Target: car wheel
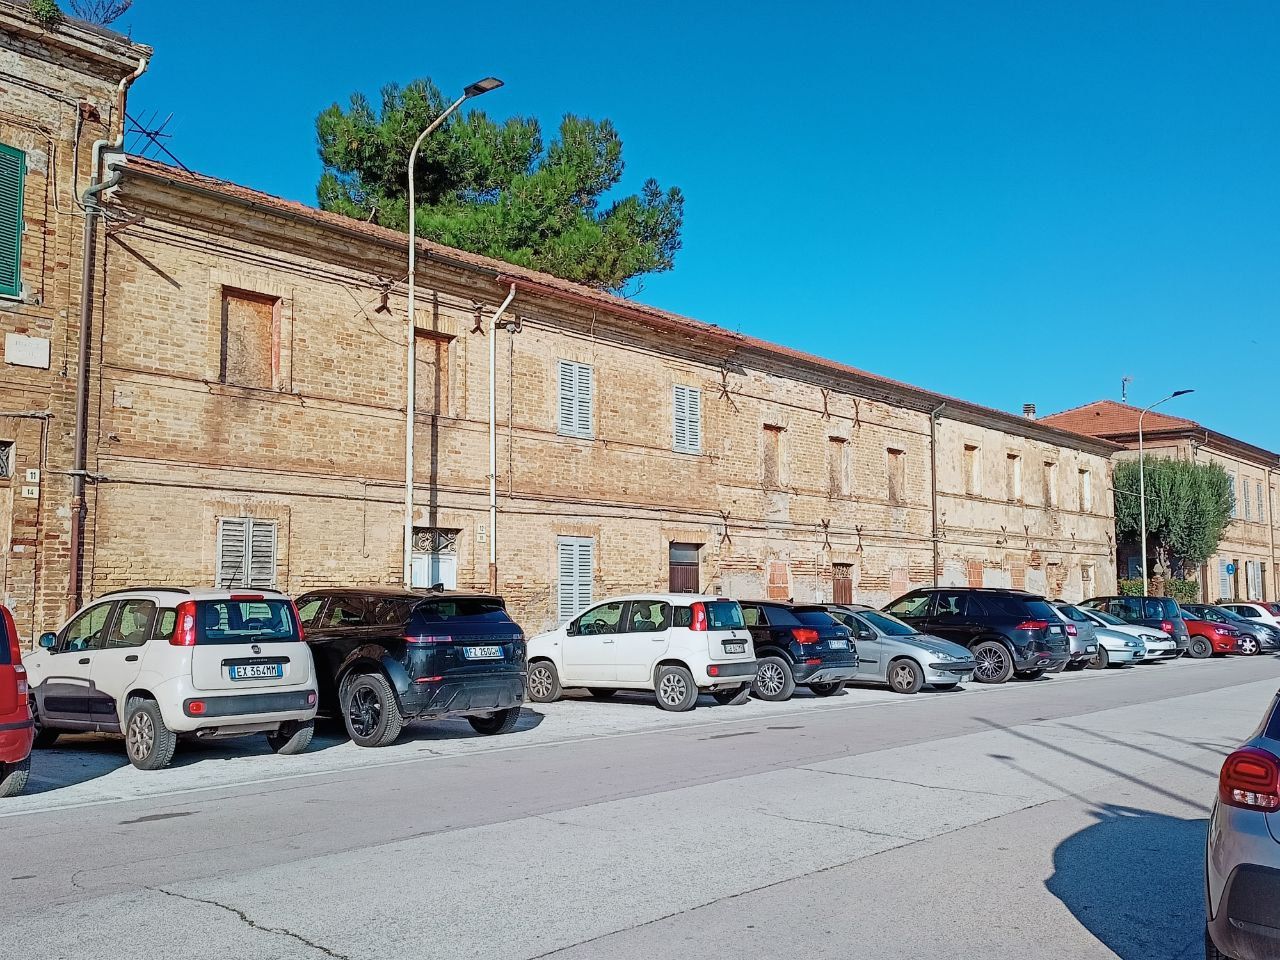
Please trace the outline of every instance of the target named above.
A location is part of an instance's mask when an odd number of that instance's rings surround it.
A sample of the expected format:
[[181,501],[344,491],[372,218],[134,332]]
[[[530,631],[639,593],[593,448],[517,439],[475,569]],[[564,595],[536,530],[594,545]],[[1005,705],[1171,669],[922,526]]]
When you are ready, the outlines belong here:
[[293,721],[282,724],[276,731],[267,734],[267,741],[273,752],[280,755],[295,755],[304,752],[308,747],[312,739],[314,731],[314,721]]
[[739,705],[746,702],[750,695],[751,689],[750,684],[744,684],[739,687],[723,689],[712,691],[712,696],[716,703],[722,705]]
[[30,697],[29,706],[34,725],[34,747],[41,749],[52,747],[57,741],[60,735],[60,731],[44,727],[39,716],[35,697]]
[[612,688],[588,688],[588,691],[594,699],[603,701],[612,699],[616,695],[618,691]]
[[767,656],[759,659],[757,673],[752,685],[752,690],[756,697],[767,701],[776,702],[787,701],[792,695],[795,688],[795,680],[789,663],[780,657]]
[[1044,669],[1037,669],[1028,671],[1016,672],[1015,677],[1018,681],[1029,682],[1040,679],[1046,672]]
[[889,666],[887,677],[890,688],[896,693],[905,694],[915,694],[922,688],[924,681],[924,672],[914,660],[904,658],[892,661]]
[[699,691],[689,670],[682,666],[674,665],[665,665],[658,668],[655,679],[655,691],[659,707],[670,712],[682,712],[692,709],[696,704]]
[[493,712],[484,716],[471,716],[467,718],[470,724],[477,733],[488,735],[506,734],[514,730],[521,716],[521,707],[513,707]]
[[987,641],[977,645],[973,651],[976,664],[974,679],[981,683],[994,684],[1004,683],[1013,675],[1013,662],[1010,653],[1001,643],[994,641]]
[[22,793],[26,786],[28,780],[30,768],[30,756],[16,763],[0,764],[0,798],[6,798],[16,796]]
[[169,765],[176,751],[177,737],[165,724],[158,704],[153,700],[134,697],[126,703],[125,736],[126,751],[132,764],[141,770],[159,770]]
[[955,690],[960,685],[956,682],[946,682],[942,683],[936,683],[932,684],[932,689],[943,692]]
[[1258,641],[1254,637],[1247,635],[1242,635],[1238,642],[1239,654],[1246,656],[1253,656],[1259,654],[1259,646]]
[[529,666],[527,678],[527,688],[530,700],[541,703],[555,702],[560,697],[562,689],[557,670],[552,662],[547,660],[539,660],[534,662]]
[[815,696],[822,697],[827,697],[835,695],[844,688],[845,683],[843,680],[824,683],[814,683],[808,685],[809,689]]
[[1087,663],[1087,667],[1090,669],[1100,670],[1105,669],[1110,665],[1109,654],[1105,647],[1099,645],[1095,657]]
[[403,728],[404,721],[393,691],[387,679],[381,673],[366,673],[352,676],[344,683],[341,698],[344,723],[351,740],[359,746],[375,748],[387,746],[395,741]]
[[1188,650],[1188,654],[1195,659],[1205,659],[1212,656],[1212,645],[1207,639],[1198,636],[1193,638]]

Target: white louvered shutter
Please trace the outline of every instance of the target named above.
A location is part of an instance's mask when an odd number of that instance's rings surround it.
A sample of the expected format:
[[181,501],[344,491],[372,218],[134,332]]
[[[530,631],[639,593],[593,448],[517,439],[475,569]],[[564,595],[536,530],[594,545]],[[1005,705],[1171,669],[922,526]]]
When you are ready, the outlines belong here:
[[250,521],[250,527],[248,567],[248,587],[273,589],[276,585],[277,547],[277,525],[273,522]]
[[680,452],[697,453],[701,451],[701,391],[695,388],[676,385],[673,389],[673,448]]
[[219,520],[217,538],[217,580],[215,586],[223,589],[247,586],[246,577],[246,564],[249,521],[244,518],[225,518]]
[[1229,563],[1225,560],[1219,560],[1219,598],[1226,599],[1231,599],[1231,593],[1230,576],[1227,569]]
[[584,539],[577,543],[577,609],[574,613],[584,611],[593,601],[594,547],[594,540]]
[[15,148],[0,143],[0,295],[17,296],[21,295],[21,242],[23,226],[23,198],[25,167],[25,154]]
[[580,437],[593,437],[594,418],[593,413],[593,370],[591,366],[583,364],[577,364],[576,393],[576,434]]
[[557,594],[557,617],[560,622],[570,620],[591,605],[593,599],[594,541],[588,538],[560,538],[557,542],[558,587]]
[[575,435],[576,365],[568,361],[560,360],[558,364],[558,432],[563,435]]

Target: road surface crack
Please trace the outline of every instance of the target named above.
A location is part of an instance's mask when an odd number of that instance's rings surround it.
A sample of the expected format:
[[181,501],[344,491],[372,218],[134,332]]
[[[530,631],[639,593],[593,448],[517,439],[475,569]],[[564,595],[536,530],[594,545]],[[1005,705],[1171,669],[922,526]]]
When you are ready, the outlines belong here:
[[213,900],[200,898],[179,893],[159,887],[146,888],[174,898],[219,908],[232,914],[253,930],[290,938],[334,960],[350,960],[352,959],[285,928],[267,927],[255,921],[240,909]]
[[885,777],[881,777],[830,770],[825,770],[808,767],[797,767],[797,769],[818,773],[906,785],[929,790],[945,790],[998,798],[1025,801],[1032,798],[1015,795],[950,786],[927,784]]
[[765,811],[759,811],[765,816],[804,825],[812,825],[832,827],[869,835],[911,842],[914,842],[921,838],[892,833],[877,831],[850,824],[833,823],[827,821],[815,820],[793,817]]

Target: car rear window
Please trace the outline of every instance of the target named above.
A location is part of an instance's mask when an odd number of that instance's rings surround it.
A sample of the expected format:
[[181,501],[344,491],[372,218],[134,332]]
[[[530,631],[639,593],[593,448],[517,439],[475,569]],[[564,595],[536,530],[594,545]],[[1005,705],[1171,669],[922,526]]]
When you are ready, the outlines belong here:
[[1041,598],[1025,597],[1012,594],[985,593],[970,595],[970,616],[976,612],[972,608],[979,603],[989,616],[1021,620],[1028,619],[1047,620],[1051,622],[1058,620],[1058,615],[1047,601]]
[[258,642],[298,641],[299,633],[290,601],[282,599],[242,600],[201,600],[198,605],[198,642],[214,644],[223,643],[230,644]]
[[740,629],[744,627],[744,618],[742,609],[736,601],[729,600],[703,601],[703,606],[706,613],[709,629]]
[[465,622],[511,622],[501,599],[489,597],[461,597],[436,599],[419,602],[413,609],[414,615],[432,623]]
[[763,619],[771,626],[779,626],[792,627],[802,625],[801,621],[788,609],[775,606],[762,606]]
[[801,623],[810,626],[830,626],[837,621],[828,611],[817,608],[793,608],[792,612]]
[[1172,598],[1148,598],[1143,603],[1144,608],[1143,619],[1181,619],[1181,614],[1177,604]]
[[1057,608],[1059,612],[1068,619],[1080,623],[1090,623],[1089,619],[1084,613],[1074,606],[1064,604]]

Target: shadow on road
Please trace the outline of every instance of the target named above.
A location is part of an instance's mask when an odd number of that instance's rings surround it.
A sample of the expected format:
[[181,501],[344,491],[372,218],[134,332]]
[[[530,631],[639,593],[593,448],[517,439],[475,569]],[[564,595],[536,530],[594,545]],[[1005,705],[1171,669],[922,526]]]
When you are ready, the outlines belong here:
[[1065,839],[1054,851],[1054,873],[1045,885],[1099,941],[1123,960],[1137,960],[1181,956],[1189,945],[1199,940],[1203,925],[1203,853],[1207,820],[1185,819],[1126,806],[1104,805],[1091,812],[1097,822]]

